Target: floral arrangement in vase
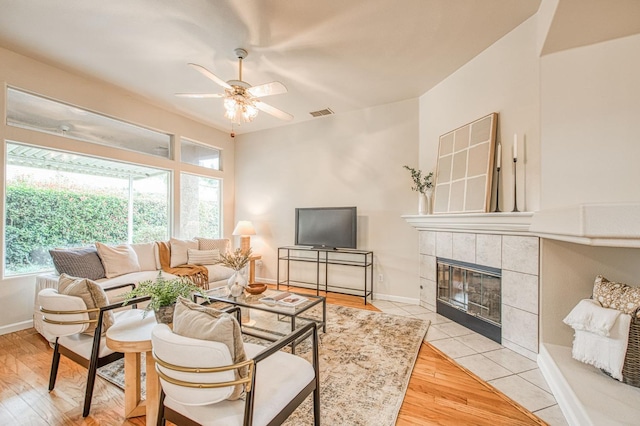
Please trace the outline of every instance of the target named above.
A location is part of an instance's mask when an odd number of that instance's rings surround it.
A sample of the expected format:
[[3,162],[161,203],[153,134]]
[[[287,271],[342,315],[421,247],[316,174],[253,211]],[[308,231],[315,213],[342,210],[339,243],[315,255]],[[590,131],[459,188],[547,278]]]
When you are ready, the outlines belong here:
[[433,171],[423,176],[423,175],[421,170],[417,170],[404,164],[403,167],[410,171],[414,185],[411,189],[419,193],[419,201],[418,214],[429,214],[430,206],[430,200],[433,189],[433,181],[432,183]]
[[228,284],[231,296],[236,297],[242,294],[247,282],[241,271],[249,264],[252,252],[251,248],[243,250],[239,248],[232,252],[223,254],[220,255],[220,264],[233,270],[236,272],[228,279]]

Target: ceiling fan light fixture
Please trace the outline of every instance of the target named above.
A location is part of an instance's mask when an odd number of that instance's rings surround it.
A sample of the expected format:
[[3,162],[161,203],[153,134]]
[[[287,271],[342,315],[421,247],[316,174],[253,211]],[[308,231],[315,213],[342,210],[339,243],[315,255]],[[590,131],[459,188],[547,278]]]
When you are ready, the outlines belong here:
[[254,104],[252,99],[238,95],[232,95],[224,98],[225,117],[234,123],[239,124],[251,122],[258,114],[258,110]]

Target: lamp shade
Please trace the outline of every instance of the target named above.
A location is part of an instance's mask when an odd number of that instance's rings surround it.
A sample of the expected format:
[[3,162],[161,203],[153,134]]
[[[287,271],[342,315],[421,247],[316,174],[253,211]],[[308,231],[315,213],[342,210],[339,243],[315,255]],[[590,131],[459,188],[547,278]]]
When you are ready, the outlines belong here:
[[241,235],[239,236],[250,235],[256,235],[256,232],[251,222],[249,221],[239,221],[233,231],[232,235],[236,236]]

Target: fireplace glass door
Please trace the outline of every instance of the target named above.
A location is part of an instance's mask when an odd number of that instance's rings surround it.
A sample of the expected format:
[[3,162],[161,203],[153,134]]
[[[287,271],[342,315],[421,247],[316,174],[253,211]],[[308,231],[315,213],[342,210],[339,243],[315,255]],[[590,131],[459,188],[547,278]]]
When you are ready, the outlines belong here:
[[496,325],[501,325],[501,275],[500,270],[476,265],[472,265],[438,258],[437,274],[438,282],[438,301],[445,303],[470,315]]

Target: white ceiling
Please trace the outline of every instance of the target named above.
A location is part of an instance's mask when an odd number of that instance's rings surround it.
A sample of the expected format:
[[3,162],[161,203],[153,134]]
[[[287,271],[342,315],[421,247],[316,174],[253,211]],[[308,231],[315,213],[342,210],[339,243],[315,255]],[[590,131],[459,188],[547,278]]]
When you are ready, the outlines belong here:
[[[223,117],[222,101],[218,99],[184,99],[173,96],[178,92],[222,92],[218,86],[187,65],[190,61],[202,65],[225,80],[237,79],[237,61],[232,50],[241,46],[250,52],[244,63],[243,79],[254,86],[276,80],[285,84],[289,93],[266,98],[266,102],[294,115],[294,123],[313,119],[308,112],[330,107],[336,114],[417,97],[421,95],[535,13],[541,0],[230,0],[63,0],[0,0],[0,46],[127,89],[164,107],[192,117],[226,131],[232,127]],[[237,134],[288,124],[261,112],[253,122],[234,129]]]

